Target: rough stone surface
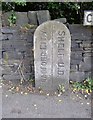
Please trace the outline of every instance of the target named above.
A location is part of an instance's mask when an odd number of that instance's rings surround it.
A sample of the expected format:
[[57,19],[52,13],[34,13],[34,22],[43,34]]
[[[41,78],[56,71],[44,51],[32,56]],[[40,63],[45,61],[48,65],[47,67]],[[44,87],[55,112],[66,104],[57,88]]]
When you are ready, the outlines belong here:
[[37,25],[38,24],[37,21],[37,15],[36,11],[29,11],[28,14],[28,21],[29,19],[28,23],[31,24]]
[[79,70],[81,71],[85,71],[83,72],[87,71],[91,71],[93,69],[91,63],[89,63],[81,62],[79,66]]
[[19,74],[14,75],[16,74],[11,75],[13,74],[9,75],[3,75],[3,79],[6,80],[13,80],[11,81],[16,80],[20,80],[18,79],[22,80],[21,79]]
[[28,23],[27,12],[16,12],[17,20],[16,21],[16,25],[21,26],[22,26]]
[[[86,40],[87,41],[92,39],[92,32],[91,34],[92,30],[91,32],[91,27],[87,28],[89,27],[84,28],[84,26],[79,24],[72,24],[74,25],[69,25],[69,29],[71,34],[72,34],[72,41],[74,39],[82,41],[80,40]],[[75,29],[76,28],[78,29]]]
[[[16,17],[17,17],[16,21],[16,25],[20,26],[28,23],[27,12],[15,12]],[[13,13],[11,12],[7,12],[3,14],[2,19],[2,26],[9,26],[10,24],[8,20],[9,16]]]
[[82,60],[80,59],[72,59],[71,62],[71,64],[75,65],[80,64]]
[[83,72],[71,72],[70,75],[70,80],[72,81],[76,81],[80,82],[84,80],[85,78],[85,73]]
[[58,18],[60,19],[55,19],[55,21],[57,21],[61,22],[65,24],[67,21],[67,19],[65,18]]
[[35,48],[34,55],[35,75],[35,79],[36,87],[41,88],[45,90],[50,90],[57,89],[57,88],[59,84],[63,84],[65,87],[68,86],[69,80],[70,62],[70,55],[71,39],[69,31],[65,25],[59,22],[55,21],[48,21],[38,27],[35,32],[34,37],[34,50]]
[[76,59],[79,60],[77,59],[82,60],[82,53],[78,53],[76,54],[75,52],[71,52],[71,57],[72,59]]
[[[30,38],[32,38],[34,29],[32,30],[33,31],[29,30],[28,29],[28,33],[24,33],[19,27],[14,28],[8,27],[6,27],[6,30],[4,26],[4,28],[2,28],[2,36],[4,36],[2,42],[1,40],[0,43],[1,41],[2,43],[2,51],[1,49],[2,55],[2,60],[4,60],[0,64],[1,65],[3,70],[2,71],[2,75],[4,80],[11,80],[13,81],[20,80],[20,76],[18,71],[16,71],[18,68],[21,63],[21,68],[26,80],[30,80],[28,79],[35,74],[32,75],[33,71],[31,71],[31,69],[33,65],[33,57],[32,48],[33,50],[32,40]],[[29,38],[30,40],[26,40]],[[17,73],[15,76],[15,72]],[[29,32],[29,31],[30,31],[30,35]]]
[[8,35],[11,34],[15,33],[16,30],[18,30],[17,27],[12,27],[6,26],[2,28],[1,31],[2,33],[7,35],[8,33]]
[[72,72],[76,72],[78,70],[78,66],[76,65],[72,65],[74,64],[70,65],[70,71]]
[[[38,10],[40,11],[35,11],[21,12],[15,12],[16,17],[17,17],[16,21],[16,25],[19,26],[24,26],[26,24],[30,24],[39,25],[46,21],[50,20],[50,15],[48,10]],[[10,24],[8,20],[9,16],[13,13],[11,12],[7,12],[3,14],[2,15],[2,24],[3,28],[5,26],[10,26]]]
[[42,23],[47,21],[50,20],[50,15],[48,10],[40,10],[42,11],[37,11],[37,17],[39,25],[42,24]]
[[3,14],[2,17],[2,26],[4,27],[5,26],[9,26],[9,22],[8,19],[12,12],[7,12]]

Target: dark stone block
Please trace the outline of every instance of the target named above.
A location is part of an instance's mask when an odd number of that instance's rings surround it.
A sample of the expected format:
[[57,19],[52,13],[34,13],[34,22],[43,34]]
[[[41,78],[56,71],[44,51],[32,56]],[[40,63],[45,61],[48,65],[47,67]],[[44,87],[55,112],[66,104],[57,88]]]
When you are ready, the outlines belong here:
[[71,46],[74,50],[74,48],[78,48],[80,46],[75,42],[77,41],[73,40],[71,42]]
[[75,60],[79,60],[78,59],[82,61],[83,57],[82,59],[82,53],[78,53],[77,51],[77,55],[75,52],[71,52],[71,59]]
[[83,61],[79,59],[73,60],[75,59],[71,59],[71,64],[76,65],[81,63],[79,62],[81,62]]
[[0,51],[0,59],[2,59],[2,51]]
[[11,51],[7,51],[9,52],[3,52],[3,59],[8,61],[9,60],[13,60],[11,59],[15,60],[13,59],[17,60],[19,59],[19,60],[23,58],[22,54],[20,53],[19,55],[19,52]]
[[2,33],[0,31],[0,41],[2,41]]
[[2,34],[2,40],[7,40],[8,38],[9,37],[5,34]]
[[22,26],[29,23],[28,22],[27,12],[16,12],[17,19],[16,22],[17,27],[18,26]]
[[93,57],[84,57],[84,62],[87,64],[91,63],[91,60],[93,60]]
[[2,41],[0,41],[0,51],[2,51]]
[[13,13],[11,12],[7,12],[3,14],[2,17],[2,26],[4,27],[5,26],[9,26],[10,25],[8,19],[11,14]]
[[58,21],[64,23],[64,24],[67,23],[67,19],[65,18],[58,18],[60,19],[55,19],[53,20]]
[[37,11],[37,17],[39,25],[42,24],[42,23],[47,21],[50,20],[50,15],[48,10],[40,10],[42,11]]
[[16,49],[14,47],[10,45],[11,46],[7,46],[4,44],[2,44],[2,51],[14,51]]
[[21,34],[23,33],[18,34],[20,33],[16,33],[12,36],[14,37],[11,39],[9,39],[13,41],[20,40],[18,41],[27,40],[27,34]]
[[11,34],[2,34],[2,40],[8,40],[13,38],[13,35]]
[[83,25],[79,24],[71,24],[73,25],[69,24],[69,28],[70,32],[72,35],[72,39],[86,40],[87,40],[87,41],[92,39],[92,36],[91,27],[84,27]]
[[2,33],[5,34],[11,34],[15,33],[16,29],[14,29],[11,27],[3,27],[1,30]]
[[12,74],[14,73],[7,75],[3,75],[3,79],[6,80],[12,80],[12,81],[16,80],[20,80],[21,79],[19,74]]
[[38,24],[37,21],[37,12],[35,11],[29,11],[28,14],[28,21],[29,19],[28,23],[31,24],[37,25]]
[[72,39],[78,39],[82,40],[82,39],[86,40],[90,40],[91,38],[91,36],[85,35],[84,35],[81,33],[75,33],[73,34],[72,35]]
[[71,50],[74,51],[79,51],[83,52],[84,51],[82,47],[75,46],[77,47],[73,46],[75,47],[71,46]]
[[92,64],[91,63],[81,62],[79,66],[79,71],[87,71],[87,72],[92,70]]
[[11,68],[6,66],[7,67],[3,67],[2,71],[2,75],[7,75],[12,73],[12,69]]
[[[6,80],[12,81],[21,80],[21,78],[20,74],[16,73],[18,74],[14,73],[10,73],[12,74],[4,75],[3,74],[3,79]],[[24,73],[24,78],[25,80],[29,80],[29,79],[31,75],[31,73],[26,73],[25,75]]]
[[15,52],[22,51],[26,51],[26,41],[24,40],[18,40],[20,41],[16,40],[11,40],[7,41],[3,41],[2,44],[2,49],[6,51],[17,51]]
[[77,65],[70,65],[70,71],[72,72],[76,72],[78,70]]
[[82,82],[85,78],[85,73],[83,72],[70,72],[70,80],[75,81]]
[[87,57],[93,57],[93,53],[91,52],[84,52],[84,55],[82,56]]
[[[27,36],[27,41],[28,43],[33,43],[33,35],[32,34]],[[31,44],[31,45],[32,45],[33,44]]]
[[83,41],[83,44],[82,42],[81,47],[87,48],[91,48],[92,46],[92,45],[91,41]]
[[83,47],[84,51],[88,51],[92,52],[93,50],[93,48],[91,47],[84,47],[84,49]]

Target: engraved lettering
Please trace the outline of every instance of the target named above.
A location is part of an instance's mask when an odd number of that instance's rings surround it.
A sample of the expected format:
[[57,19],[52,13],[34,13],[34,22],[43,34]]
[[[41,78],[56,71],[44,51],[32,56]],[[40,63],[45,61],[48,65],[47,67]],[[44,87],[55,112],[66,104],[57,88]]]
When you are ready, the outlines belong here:
[[66,36],[65,35],[65,31],[58,31],[58,35],[62,37]]
[[40,49],[46,49],[46,43],[45,42],[41,42]]
[[65,32],[63,31],[58,31],[58,38],[57,36],[58,40],[58,73],[57,71],[58,76],[63,75],[64,75],[64,56],[63,51],[64,53],[64,45],[65,47],[64,43],[65,37]]

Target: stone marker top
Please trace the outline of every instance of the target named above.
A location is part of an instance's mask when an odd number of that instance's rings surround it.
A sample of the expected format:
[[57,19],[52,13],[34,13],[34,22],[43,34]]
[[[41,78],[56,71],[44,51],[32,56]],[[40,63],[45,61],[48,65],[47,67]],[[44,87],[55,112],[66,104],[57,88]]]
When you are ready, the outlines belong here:
[[[35,39],[34,44],[36,40],[35,38],[37,38],[37,33],[38,35],[39,31],[41,31],[45,28],[50,29],[51,24],[53,26],[55,26],[55,24],[59,24],[58,25],[60,24],[60,27],[65,28],[62,30],[66,30],[67,32],[67,34],[69,37],[70,42],[71,42],[71,37],[69,29],[66,27],[67,26],[62,23],[63,22],[57,21],[57,18],[56,20],[52,20],[54,21],[50,20],[45,22],[38,26],[39,27],[35,30],[34,37],[34,41]],[[54,32],[56,32],[56,30],[54,30],[56,28],[54,27],[55,28],[51,27],[53,28],[53,32],[54,35],[55,33]],[[44,27],[44,28],[43,29],[43,27]],[[58,28],[57,27],[57,29],[58,29]],[[59,29],[60,29],[61,28],[59,28]],[[72,43],[70,43],[70,44],[71,44]]]
[[70,62],[70,56],[71,38],[70,33],[68,29],[64,24],[59,22],[60,21],[47,21],[40,25],[36,30],[34,34],[34,56],[35,74],[35,81],[36,87],[39,87],[45,90],[56,90],[59,84],[63,84],[67,87],[69,84],[69,80]]

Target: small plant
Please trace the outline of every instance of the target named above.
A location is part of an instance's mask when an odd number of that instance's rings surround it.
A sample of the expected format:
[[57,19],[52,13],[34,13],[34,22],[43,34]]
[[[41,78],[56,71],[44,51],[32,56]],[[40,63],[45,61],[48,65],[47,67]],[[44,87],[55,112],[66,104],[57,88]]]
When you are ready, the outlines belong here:
[[57,89],[59,94],[61,94],[65,92],[65,88],[63,84],[62,85],[58,85],[58,89]]
[[11,27],[12,26],[15,24],[16,24],[16,19],[17,19],[15,14],[16,13],[12,12],[8,19],[8,21]]
[[36,26],[34,25],[33,25],[26,23],[28,24],[24,24],[22,27],[28,30]]
[[26,6],[26,0],[11,0],[14,2],[18,5],[21,6]]
[[74,93],[76,91],[81,91],[83,93],[87,93],[88,94],[92,92],[93,88],[93,79],[89,78],[88,78],[82,82],[71,82],[73,89]]
[[31,84],[35,84],[35,80],[33,79],[29,79],[29,82],[31,82]]

